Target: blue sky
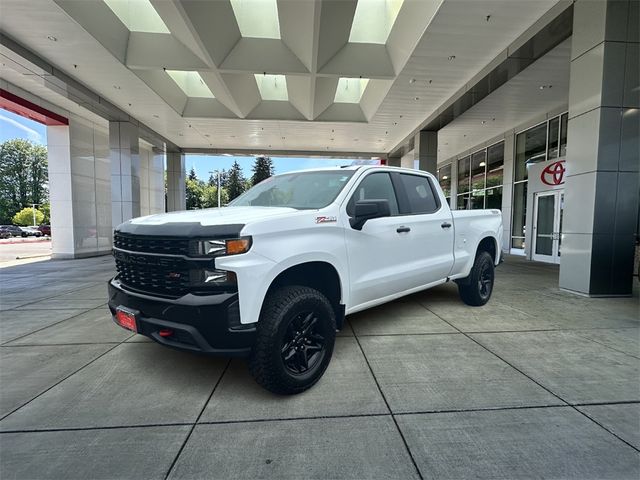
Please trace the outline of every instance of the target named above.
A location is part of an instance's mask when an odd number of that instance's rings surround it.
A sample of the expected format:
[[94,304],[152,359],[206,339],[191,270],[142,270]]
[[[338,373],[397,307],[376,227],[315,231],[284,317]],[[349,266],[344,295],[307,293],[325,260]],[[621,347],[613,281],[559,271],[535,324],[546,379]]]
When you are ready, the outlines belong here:
[[[242,157],[187,155],[185,160],[187,175],[193,166],[199,179],[206,180],[209,178],[209,172],[218,169],[222,169],[229,170],[235,160],[238,162],[246,178],[249,178],[252,174],[252,167],[256,157]],[[278,157],[271,157],[275,168],[276,173],[283,173],[294,170],[332,166],[350,165],[354,160],[348,159],[337,159]]]
[[0,143],[10,139],[21,138],[30,140],[36,143],[46,145],[46,126],[37,122],[15,114],[4,109],[0,109]]
[[[0,143],[15,138],[24,138],[40,144],[46,145],[46,126],[0,108]],[[187,155],[185,163],[187,172],[194,166],[198,178],[206,181],[209,177],[209,172],[218,169],[229,170],[235,160],[237,160],[247,178],[251,176],[254,157],[207,156],[201,155]],[[294,170],[332,166],[350,165],[353,160],[347,159],[296,158],[290,157],[272,157],[276,173],[283,173]]]

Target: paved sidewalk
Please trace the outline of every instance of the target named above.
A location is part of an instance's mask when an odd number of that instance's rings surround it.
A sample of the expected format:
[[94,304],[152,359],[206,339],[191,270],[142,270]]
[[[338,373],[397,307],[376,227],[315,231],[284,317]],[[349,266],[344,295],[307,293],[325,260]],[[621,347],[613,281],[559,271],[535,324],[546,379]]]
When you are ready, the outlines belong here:
[[294,478],[516,478],[637,479],[640,475],[640,302],[637,289],[633,298],[589,299],[562,292],[557,289],[558,268],[510,258],[498,270],[493,300],[484,308],[470,308],[460,302],[455,285],[445,285],[351,317],[337,340],[333,361],[322,380],[308,392],[294,397],[276,397],[254,384],[243,360],[216,359],[169,350],[114,326],[106,306],[106,282],[115,270],[110,256],[83,260],[46,261],[0,269],[0,477],[24,479],[155,478]]

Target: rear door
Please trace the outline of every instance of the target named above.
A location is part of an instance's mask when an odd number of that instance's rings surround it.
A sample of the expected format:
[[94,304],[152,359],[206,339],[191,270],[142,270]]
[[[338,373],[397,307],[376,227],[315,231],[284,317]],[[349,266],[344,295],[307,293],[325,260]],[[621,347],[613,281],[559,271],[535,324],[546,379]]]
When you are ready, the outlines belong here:
[[454,260],[453,248],[454,244],[454,230],[452,216],[448,206],[443,205],[432,178],[424,175],[416,175],[408,173],[393,173],[393,179],[399,193],[399,209],[406,227],[411,230],[406,233],[407,241],[405,247],[411,252],[412,260],[406,272],[411,275],[412,288],[446,279],[450,273]]

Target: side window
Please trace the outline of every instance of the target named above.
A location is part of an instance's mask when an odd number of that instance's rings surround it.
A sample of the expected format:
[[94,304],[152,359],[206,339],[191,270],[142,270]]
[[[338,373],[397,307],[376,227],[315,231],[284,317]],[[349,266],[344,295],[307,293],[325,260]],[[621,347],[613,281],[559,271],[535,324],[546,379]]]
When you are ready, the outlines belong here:
[[389,174],[384,172],[370,174],[363,179],[357,187],[347,205],[347,214],[353,216],[356,202],[362,200],[388,200],[391,214],[396,216],[399,212],[398,205],[394,189]]
[[407,195],[409,204],[410,214],[431,213],[435,212],[440,206],[429,178],[427,177],[408,174],[400,174],[401,180],[405,188]]

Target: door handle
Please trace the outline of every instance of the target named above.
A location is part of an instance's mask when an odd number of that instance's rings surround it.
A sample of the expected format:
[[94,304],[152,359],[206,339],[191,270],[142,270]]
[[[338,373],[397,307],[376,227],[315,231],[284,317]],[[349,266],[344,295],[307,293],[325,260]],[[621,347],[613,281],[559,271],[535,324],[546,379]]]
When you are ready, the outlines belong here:
[[408,227],[401,226],[396,229],[397,233],[407,233],[411,231],[412,230]]
[[452,226],[451,223],[445,222],[441,224],[441,226],[443,229],[447,229],[451,227]]

